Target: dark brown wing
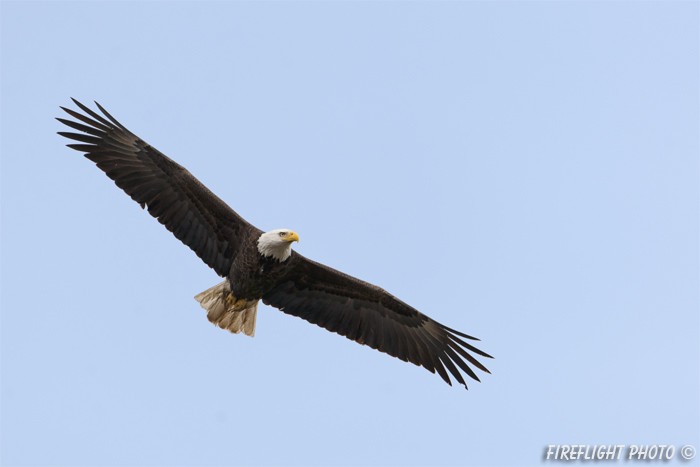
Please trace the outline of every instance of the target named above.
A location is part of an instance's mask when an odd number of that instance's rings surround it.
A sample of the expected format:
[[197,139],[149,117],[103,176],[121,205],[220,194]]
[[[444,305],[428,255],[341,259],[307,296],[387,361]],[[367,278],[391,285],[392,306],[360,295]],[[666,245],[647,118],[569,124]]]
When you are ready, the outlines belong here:
[[426,316],[377,286],[370,284],[308,259],[294,252],[289,259],[288,271],[273,290],[263,296],[263,302],[291,315],[297,316],[326,329],[400,359],[423,367],[435,374],[436,370],[446,382],[451,385],[446,368],[463,386],[468,387],[457,367],[478,382],[478,377],[465,361],[485,372],[490,372],[467,351],[489,358],[489,355],[477,349],[460,338],[477,339],[446,327]]
[[60,122],[83,133],[58,132],[65,137],[82,143],[67,146],[82,152],[112,179],[114,183],[143,207],[148,207],[148,212],[191,249],[208,265],[224,278],[229,274],[232,259],[238,250],[239,245],[251,229],[256,230],[184,168],[133,134],[96,103],[108,120],[73,99],[76,105],[90,117],[62,107],[65,112],[83,123],[57,118]]

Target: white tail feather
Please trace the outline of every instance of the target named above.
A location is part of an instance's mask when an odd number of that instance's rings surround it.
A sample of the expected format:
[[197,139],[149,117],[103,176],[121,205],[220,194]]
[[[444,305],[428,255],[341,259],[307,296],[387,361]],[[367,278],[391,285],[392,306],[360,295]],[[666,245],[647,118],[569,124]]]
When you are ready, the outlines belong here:
[[229,303],[230,287],[227,280],[199,294],[194,297],[207,312],[207,317],[209,321],[223,329],[235,334],[242,332],[247,335],[253,337],[255,332],[257,313],[258,301],[256,301],[242,311],[233,311],[233,305]]

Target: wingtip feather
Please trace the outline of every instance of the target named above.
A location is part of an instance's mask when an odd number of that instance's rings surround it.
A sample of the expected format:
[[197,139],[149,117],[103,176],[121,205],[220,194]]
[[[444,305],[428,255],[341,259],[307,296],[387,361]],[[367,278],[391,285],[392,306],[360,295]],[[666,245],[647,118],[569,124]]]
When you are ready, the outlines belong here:
[[460,332],[448,327],[441,324],[441,325],[444,329],[461,337],[476,341],[480,341],[480,339]]

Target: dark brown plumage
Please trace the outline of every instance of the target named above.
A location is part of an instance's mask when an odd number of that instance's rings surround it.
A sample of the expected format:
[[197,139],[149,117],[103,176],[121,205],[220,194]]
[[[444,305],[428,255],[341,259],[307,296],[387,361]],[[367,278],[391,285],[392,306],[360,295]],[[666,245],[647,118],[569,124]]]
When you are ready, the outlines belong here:
[[[196,297],[209,312],[209,320],[232,332],[241,332],[243,325],[233,321],[252,320],[253,331],[258,300],[362,344],[437,373],[451,386],[449,372],[461,384],[467,386],[460,370],[476,381],[480,380],[467,363],[483,371],[489,371],[468,352],[491,358],[462,339],[479,340],[440,324],[380,288],[310,260],[295,252],[284,261],[260,254],[258,242],[263,232],[247,222],[182,167],[126,129],[97,103],[105,118],[75,100],[75,104],[88,116],[63,108],[70,115],[82,123],[59,118],[60,122],[83,133],[58,132],[63,136],[81,143],[67,146],[82,152],[112,179],[115,183],[201,258],[208,265],[228,280]],[[243,299],[241,306],[232,304],[237,299]]]

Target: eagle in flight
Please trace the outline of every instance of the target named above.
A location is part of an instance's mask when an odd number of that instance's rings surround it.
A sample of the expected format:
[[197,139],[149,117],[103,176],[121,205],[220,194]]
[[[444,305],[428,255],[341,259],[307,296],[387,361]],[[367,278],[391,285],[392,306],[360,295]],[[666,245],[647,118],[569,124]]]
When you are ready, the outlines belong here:
[[103,116],[73,99],[84,114],[62,107],[75,121],[59,118],[60,122],[80,132],[58,132],[62,136],[78,142],[66,146],[81,152],[129,195],[225,280],[194,297],[206,311],[208,320],[224,330],[254,336],[259,301],[379,351],[439,374],[451,386],[448,370],[459,383],[468,387],[459,369],[473,379],[480,381],[471,366],[490,373],[472,354],[493,358],[465,341],[477,339],[440,324],[379,287],[308,259],[292,250],[292,243],[299,240],[298,234],[288,228],[263,232],[247,222],[185,169],[131,132],[96,103]]

